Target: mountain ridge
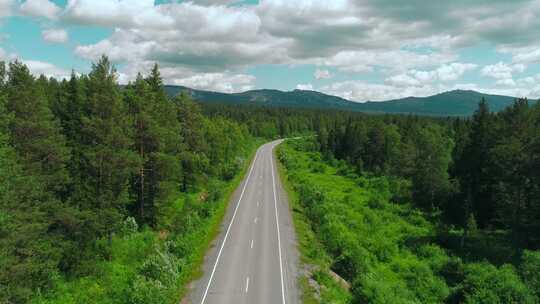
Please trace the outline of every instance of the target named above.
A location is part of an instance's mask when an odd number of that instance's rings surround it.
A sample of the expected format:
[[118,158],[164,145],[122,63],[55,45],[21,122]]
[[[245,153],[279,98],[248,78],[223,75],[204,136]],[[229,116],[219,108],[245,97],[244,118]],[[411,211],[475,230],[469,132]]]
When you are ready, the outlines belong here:
[[243,105],[253,105],[283,107],[326,109],[383,114],[413,114],[427,116],[469,116],[473,114],[477,107],[479,101],[484,97],[493,112],[499,111],[512,104],[516,97],[483,93],[471,90],[452,90],[430,96],[422,97],[411,96],[402,98],[383,101],[374,101],[358,102],[312,90],[300,90],[284,91],[273,89],[258,89],[235,93],[225,93],[194,89],[183,86],[165,85],[165,91],[172,97],[183,92],[187,93],[195,100],[200,102]]

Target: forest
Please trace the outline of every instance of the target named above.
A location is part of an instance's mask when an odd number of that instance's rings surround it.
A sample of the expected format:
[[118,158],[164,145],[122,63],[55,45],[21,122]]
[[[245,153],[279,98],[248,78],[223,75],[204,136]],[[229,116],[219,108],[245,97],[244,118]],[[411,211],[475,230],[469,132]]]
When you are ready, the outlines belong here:
[[229,119],[206,117],[199,106],[184,95],[170,100],[165,94],[158,67],[154,67],[146,77],[139,75],[135,81],[126,86],[119,86],[114,68],[107,58],[103,57],[86,76],[73,73],[70,79],[60,81],[44,77],[34,78],[23,63],[16,61],[0,66],[0,303],[164,303],[177,301],[185,282],[191,278],[219,222],[227,198],[252,153],[260,141],[250,134],[246,126]]
[[[328,123],[316,126],[317,136],[301,140],[291,140],[280,149],[280,156],[289,185],[301,247],[308,264],[317,265],[312,276],[325,288],[319,288],[323,301],[343,303],[538,303],[540,294],[540,192],[540,106],[522,99],[500,113],[491,113],[485,101],[481,100],[473,117],[469,119],[432,119],[409,116],[337,116]],[[342,291],[328,276],[330,269],[351,284],[349,294]]]
[[[0,63],[0,303],[177,303],[185,291],[185,285],[197,275],[206,249],[218,230],[230,194],[238,184],[257,146],[269,139],[302,136],[301,140],[287,142],[279,152],[292,199],[297,232],[301,243],[316,245],[300,247],[308,262],[318,265],[312,276],[325,287],[321,300],[342,303],[538,303],[540,284],[540,106],[521,99],[502,112],[492,113],[482,100],[474,117],[441,119],[399,115],[371,115],[338,111],[199,104],[183,93],[171,99],[166,93],[158,66],[127,85],[119,85],[113,64],[103,56],[87,75],[74,73],[66,80],[33,76],[22,62]],[[350,293],[335,284],[322,269],[330,269],[351,284]]]

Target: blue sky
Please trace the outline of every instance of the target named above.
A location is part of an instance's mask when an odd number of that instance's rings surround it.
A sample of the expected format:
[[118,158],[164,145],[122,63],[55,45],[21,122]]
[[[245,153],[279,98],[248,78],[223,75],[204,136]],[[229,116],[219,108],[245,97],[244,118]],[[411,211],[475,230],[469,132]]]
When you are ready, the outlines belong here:
[[316,90],[358,101],[393,99],[408,96],[426,96],[453,89],[472,89],[489,93],[540,98],[540,0],[481,0],[475,1],[457,0],[452,2],[411,0],[405,4],[392,0],[365,1],[343,0],[272,0],[250,1],[224,0],[172,1],[128,0],[0,0],[0,60],[23,60],[33,73],[62,78],[70,74],[72,69],[79,73],[88,73],[92,63],[104,53],[117,65],[119,82],[125,83],[133,79],[138,72],[146,73],[155,62],[159,64],[166,83],[225,92],[235,92],[259,88]]

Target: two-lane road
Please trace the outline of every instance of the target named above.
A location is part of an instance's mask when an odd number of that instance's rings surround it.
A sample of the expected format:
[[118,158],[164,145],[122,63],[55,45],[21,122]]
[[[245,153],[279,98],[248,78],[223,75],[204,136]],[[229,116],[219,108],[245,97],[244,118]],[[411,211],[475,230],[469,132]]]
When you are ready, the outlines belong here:
[[297,265],[298,257],[293,225],[285,193],[282,188],[272,150],[281,142],[275,140],[260,147],[244,180],[237,190],[227,212],[220,235],[206,259],[203,277],[197,282],[189,297],[192,304],[293,304],[299,302],[297,283]]

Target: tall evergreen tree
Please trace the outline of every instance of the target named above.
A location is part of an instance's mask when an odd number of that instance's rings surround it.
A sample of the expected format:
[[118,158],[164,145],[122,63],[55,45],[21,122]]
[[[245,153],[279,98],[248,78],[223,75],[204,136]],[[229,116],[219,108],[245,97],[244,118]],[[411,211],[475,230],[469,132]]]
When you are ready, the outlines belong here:
[[16,61],[9,64],[9,78],[6,89],[7,93],[7,110],[13,113],[14,117],[10,125],[11,143],[24,160],[24,166],[30,173],[39,175],[43,180],[47,189],[59,194],[65,191],[70,178],[66,166],[70,156],[70,152],[67,146],[59,124],[52,114],[45,96],[43,86],[37,84],[26,66],[20,62]]
[[92,209],[93,222],[97,225],[91,228],[98,235],[110,235],[117,227],[125,213],[125,208],[129,202],[128,189],[129,177],[140,168],[140,161],[130,148],[134,145],[130,117],[126,115],[127,111],[119,90],[116,80],[116,72],[108,58],[102,57],[93,67],[88,77],[87,84],[87,97],[79,141],[82,152],[81,158],[78,162],[79,184],[76,200],[82,203],[82,209]]
[[463,220],[466,221],[472,212],[480,227],[484,228],[494,219],[494,202],[493,198],[492,179],[490,152],[494,144],[494,135],[495,129],[494,116],[489,112],[489,107],[486,101],[482,99],[477,110],[473,116],[469,135],[468,144],[463,149],[463,153],[456,165],[456,170],[460,180],[460,186],[467,205],[465,207]]
[[135,82],[128,87],[125,94],[130,113],[133,118],[134,138],[134,149],[141,160],[140,167],[132,183],[132,191],[136,196],[137,216],[141,222],[156,225],[156,204],[163,203],[170,198],[170,194],[176,187],[170,185],[176,180],[179,184],[180,169],[177,157],[180,152],[180,129],[175,112],[174,106],[166,97],[158,69],[156,64],[147,80],[139,74]]
[[206,172],[208,165],[207,151],[208,147],[203,135],[204,129],[204,120],[199,105],[192,101],[190,97],[185,94],[180,94],[175,100],[177,107],[178,119],[181,125],[181,136],[183,144],[181,155],[182,170],[183,174],[182,186],[182,190],[186,191],[194,186],[199,181],[203,180],[205,177],[201,172]]
[[9,146],[9,125],[14,116],[8,113],[5,108],[6,100],[0,87],[0,303],[28,303],[37,287],[46,288],[50,283],[60,261],[62,244],[55,234],[50,233],[50,229],[53,219],[49,216],[51,196],[44,191],[43,184],[39,179],[28,174],[28,170],[23,170],[15,150]]

